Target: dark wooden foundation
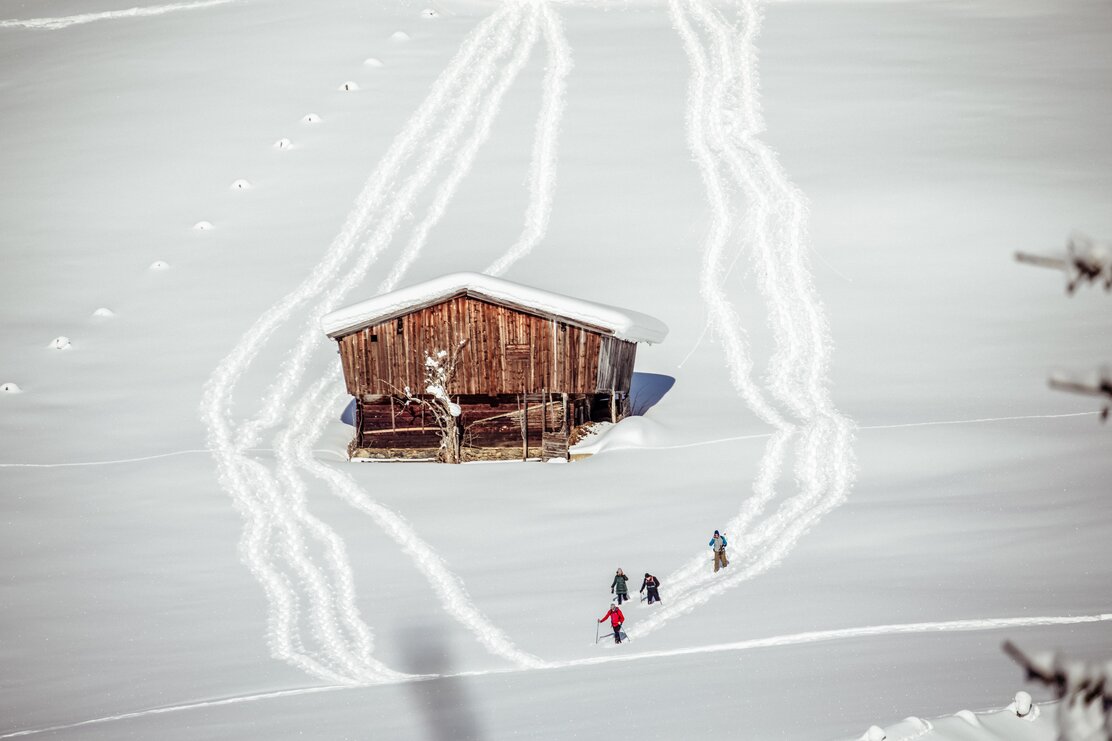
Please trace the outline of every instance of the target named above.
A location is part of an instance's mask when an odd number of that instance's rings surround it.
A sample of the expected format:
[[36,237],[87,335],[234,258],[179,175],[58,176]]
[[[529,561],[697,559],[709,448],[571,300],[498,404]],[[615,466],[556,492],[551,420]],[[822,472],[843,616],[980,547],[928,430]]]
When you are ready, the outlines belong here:
[[[464,461],[489,460],[568,459],[569,442],[580,428],[593,422],[618,420],[628,415],[629,399],[625,392],[581,394],[544,391],[540,393],[452,396],[461,409],[460,422],[463,430],[462,457]],[[361,398],[356,406],[355,436],[349,448],[352,458],[416,460],[436,458],[440,442],[440,433],[430,413],[417,404],[405,405],[393,396],[369,395]]]

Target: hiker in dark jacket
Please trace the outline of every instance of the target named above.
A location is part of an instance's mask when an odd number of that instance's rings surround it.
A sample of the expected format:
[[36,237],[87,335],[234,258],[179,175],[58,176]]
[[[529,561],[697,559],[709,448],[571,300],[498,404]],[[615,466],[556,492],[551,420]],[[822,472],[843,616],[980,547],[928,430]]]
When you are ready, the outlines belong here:
[[621,644],[621,630],[624,623],[624,616],[620,609],[616,604],[612,604],[607,613],[597,622],[601,623],[609,618],[614,632],[615,643]]
[[646,572],[644,577],[640,592],[647,592],[647,603],[650,605],[661,601],[659,596],[658,589],[661,581],[656,577]]
[[612,594],[616,595],[618,606],[624,601],[629,599],[627,583],[628,579],[621,568],[618,568],[611,586]]

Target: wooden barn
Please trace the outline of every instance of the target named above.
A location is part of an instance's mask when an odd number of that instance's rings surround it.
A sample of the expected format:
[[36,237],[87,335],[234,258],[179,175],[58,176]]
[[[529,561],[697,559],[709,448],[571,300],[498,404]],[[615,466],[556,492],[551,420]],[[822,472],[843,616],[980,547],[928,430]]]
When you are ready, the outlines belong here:
[[462,460],[568,458],[569,443],[583,426],[597,421],[616,421],[629,414],[629,394],[638,342],[662,342],[668,328],[651,316],[577,299],[475,273],[455,273],[405,288],[332,312],[321,319],[324,332],[338,342],[347,389],[355,399],[354,438],[348,450],[354,458],[436,458],[441,432],[422,404],[405,403],[403,389],[424,390],[426,356],[459,347],[457,369],[445,392],[457,406]]

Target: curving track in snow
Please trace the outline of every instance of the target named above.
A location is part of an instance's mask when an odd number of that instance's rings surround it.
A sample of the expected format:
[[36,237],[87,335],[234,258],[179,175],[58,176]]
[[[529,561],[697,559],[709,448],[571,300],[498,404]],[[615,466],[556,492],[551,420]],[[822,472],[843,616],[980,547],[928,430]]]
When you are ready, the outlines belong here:
[[[706,185],[713,224],[704,249],[704,294],[713,330],[723,344],[734,385],[753,413],[776,427],[768,441],[751,495],[722,530],[731,536],[731,568],[713,575],[706,552],[694,557],[669,577],[670,601],[639,627],[638,634],[644,636],[743,581],[763,573],[787,557],[801,536],[823,516],[843,501],[855,477],[851,422],[837,411],[830,398],[827,378],[832,344],[824,312],[807,266],[807,206],[805,196],[788,180],[773,151],[758,138],[764,129],[759,110],[755,39],[761,24],[760,3],[750,0],[738,4],[738,24],[729,23],[707,0],[670,0],[672,19],[693,68],[688,107],[688,137]],[[746,384],[752,365],[748,347],[738,342],[723,323],[737,316],[719,306],[725,299],[724,235],[732,219],[741,223],[736,237],[744,246],[766,306],[775,346],[762,383],[773,402]],[[777,498],[776,486],[788,448],[794,447],[794,476],[799,492],[782,501],[770,516],[763,513]],[[739,203],[730,203],[730,187],[737,189]],[[734,213],[744,208],[742,219]]]
[[[570,56],[559,20],[546,3],[507,2],[471,32],[424,102],[399,134],[361,192],[344,225],[317,266],[301,284],[261,316],[212,375],[205,389],[201,410],[222,482],[245,517],[242,557],[265,589],[270,607],[269,644],[274,655],[328,682],[359,684],[396,680],[398,675],[374,659],[372,635],[357,609],[352,571],[340,538],[307,510],[305,473],[326,483],[332,493],[370,516],[402,549],[429,582],[445,610],[469,630],[489,651],[521,667],[541,667],[545,662],[521,650],[472,603],[458,577],[404,519],[372,499],[348,474],[314,460],[312,447],[344,393],[336,364],[305,388],[312,359],[323,343],[318,317],[339,305],[404,231],[417,201],[435,187],[426,215],[414,228],[379,290],[393,289],[416,259],[486,142],[505,96],[528,61],[542,29],[552,60],[545,78],[542,112],[537,128],[530,203],[524,233],[503,263],[507,267],[538,242],[546,228],[554,180],[555,146]],[[234,421],[231,412],[237,385],[279,327],[300,318],[303,328],[252,418]],[[274,471],[247,456],[251,447],[273,432],[276,461]]]
[[71,26],[106,20],[115,20],[157,16],[180,11],[200,9],[231,3],[235,0],[201,0],[197,2],[177,3],[158,6],[134,7],[122,10],[79,14],[70,16],[26,19],[16,19],[0,20],[0,28],[21,28],[35,30],[60,30]]
[[[719,644],[713,644],[666,650],[629,653],[612,652],[602,656],[549,663],[544,669],[562,669],[713,653],[720,653],[865,638],[931,633],[972,632],[1048,626],[1087,624],[1112,621],[1112,613],[1089,615],[969,619],[963,620],[867,626],[790,634]],[[350,689],[345,684],[291,689],[197,701],[111,715],[75,722],[0,734],[0,739],[23,737],[170,713],[176,713]],[[486,670],[443,675],[422,675],[403,678],[398,682],[409,682],[446,677],[469,677],[503,673],[515,670]]]

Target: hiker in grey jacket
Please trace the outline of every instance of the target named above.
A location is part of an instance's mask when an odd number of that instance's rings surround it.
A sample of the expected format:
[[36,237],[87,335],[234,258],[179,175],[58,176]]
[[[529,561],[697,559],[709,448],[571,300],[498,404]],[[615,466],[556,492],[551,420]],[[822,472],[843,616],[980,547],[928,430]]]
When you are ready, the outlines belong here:
[[619,605],[624,601],[629,599],[627,583],[628,579],[621,568],[618,568],[611,586],[612,594],[616,595],[617,604]]
[[729,564],[726,554],[727,541],[725,536],[721,535],[718,530],[715,530],[712,538],[708,544],[713,549],[714,559],[714,572],[717,573],[719,569],[727,567]]

